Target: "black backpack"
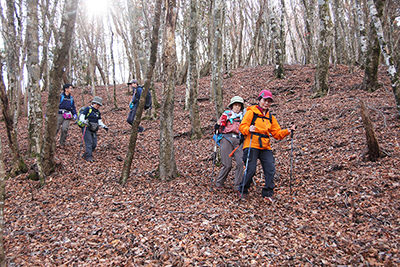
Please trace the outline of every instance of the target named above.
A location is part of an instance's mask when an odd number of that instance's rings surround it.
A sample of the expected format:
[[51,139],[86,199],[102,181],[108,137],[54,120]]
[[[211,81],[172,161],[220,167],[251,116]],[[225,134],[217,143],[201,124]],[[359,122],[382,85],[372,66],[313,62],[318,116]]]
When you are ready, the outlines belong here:
[[152,99],[151,90],[149,89],[146,99],[145,104],[145,108],[144,106],[145,110],[146,110],[152,107]]
[[[144,105],[145,110],[146,110],[152,107],[152,98],[151,91],[149,88],[149,91],[148,91],[145,103],[145,107]],[[140,86],[142,89],[142,94],[144,89],[142,86]]]

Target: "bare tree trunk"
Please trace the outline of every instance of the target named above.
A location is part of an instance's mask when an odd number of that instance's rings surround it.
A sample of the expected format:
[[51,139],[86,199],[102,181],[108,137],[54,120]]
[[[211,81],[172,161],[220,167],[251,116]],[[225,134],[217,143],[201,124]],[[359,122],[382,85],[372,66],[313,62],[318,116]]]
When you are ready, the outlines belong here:
[[308,0],[302,0],[303,4],[305,8],[305,20],[306,34],[305,32],[307,46],[305,58],[305,64],[309,64],[313,62],[314,62],[315,46],[314,41],[315,33],[316,33],[314,29],[315,11],[315,0],[309,0],[309,2],[306,1]]
[[[292,8],[295,21],[296,31],[301,42],[302,48],[305,57],[306,59],[307,55],[308,47],[306,46],[302,32],[300,31],[298,18],[297,13],[297,7],[295,6],[294,5],[292,1]],[[303,64],[303,61],[302,62]]]
[[325,96],[329,89],[328,77],[329,79],[329,61],[332,49],[332,40],[333,26],[329,10],[329,1],[319,1],[319,5],[320,33],[319,39],[318,56],[317,67],[315,75],[315,84],[314,91],[316,92],[316,96]]
[[239,7],[240,5],[239,12],[240,23],[239,32],[238,50],[238,62],[237,66],[240,67],[241,67],[242,63],[242,53],[243,37],[244,23],[244,19],[243,12],[242,8],[241,8],[243,4],[242,1],[239,1]]
[[365,59],[367,51],[368,44],[367,35],[367,31],[365,27],[363,16],[363,13],[361,9],[360,0],[355,0],[357,12],[357,19],[359,27],[359,37],[360,35],[359,42],[359,58],[360,64],[364,69],[365,67]]
[[4,120],[7,130],[7,134],[10,146],[12,157],[12,168],[10,173],[10,177],[13,177],[28,170],[20,154],[17,138],[17,126],[19,111],[19,97],[20,93],[19,91],[17,73],[19,73],[18,63],[19,55],[19,44],[17,40],[17,34],[14,22],[15,18],[14,16],[15,10],[14,1],[10,0],[6,0],[7,10],[7,25],[3,25],[3,28],[6,32],[5,46],[6,50],[7,74],[8,78],[8,91],[6,92],[4,83],[2,78],[1,83],[4,88],[0,88],[2,107],[2,111],[5,119]]
[[142,115],[148,91],[150,90],[150,86],[157,58],[157,54],[159,39],[159,34],[160,22],[162,3],[163,0],[157,0],[155,7],[155,11],[153,25],[153,31],[151,43],[150,57],[149,66],[147,70],[146,78],[142,95],[145,97],[141,97],[139,103],[134,122],[132,124],[130,140],[127,155],[125,159],[124,164],[119,182],[123,185],[129,177],[131,167],[137,140],[137,131]]
[[176,49],[175,32],[177,15],[176,0],[165,0],[164,3],[166,10],[166,22],[164,36],[163,40],[164,44],[163,57],[164,72],[163,91],[163,97],[160,118],[160,131],[159,172],[159,178],[163,181],[174,180],[178,174],[175,158],[173,130],[174,106],[176,75]]
[[216,110],[216,118],[218,119],[224,111],[223,102],[222,79],[223,64],[222,59],[222,24],[224,20],[224,10],[223,12],[224,4],[224,0],[216,0],[214,10],[213,12],[214,16],[214,24],[213,22],[214,36],[213,48],[212,59],[212,79],[211,83],[212,91],[214,94],[214,98]]
[[250,50],[247,55],[244,65],[247,66],[249,65],[251,58],[251,57],[254,52],[260,32],[260,29],[263,23],[263,17],[265,6],[266,0],[260,0],[260,9],[256,23],[256,28],[254,32],[254,36],[253,36]]
[[[380,61],[381,50],[378,39],[376,30],[373,22],[371,19],[370,24],[370,28],[368,42],[368,48],[365,61],[365,68],[364,77],[362,85],[362,89],[369,92],[373,92],[379,88],[378,77],[378,73]],[[376,5],[378,17],[382,17],[383,13],[383,9],[385,1],[381,1],[377,0]]]
[[[286,10],[286,8],[285,7],[283,11],[288,25],[288,29],[290,37],[291,43],[292,43],[294,59],[295,59],[295,63],[297,63],[299,62],[298,57],[297,49],[295,41],[296,41],[294,35],[292,31],[292,25],[290,24],[290,20],[288,14]],[[283,5],[284,4],[284,0],[282,0]]]
[[200,122],[199,111],[197,100],[198,92],[198,84],[197,59],[197,35],[198,29],[197,25],[198,21],[197,14],[197,0],[190,0],[190,19],[191,17],[190,26],[189,49],[189,70],[187,86],[189,87],[189,98],[191,130],[191,139],[200,139],[202,135],[202,131]]
[[113,42],[114,34],[112,30],[113,29],[110,29],[111,33],[110,48],[111,60],[112,68],[113,86],[114,105],[115,109],[119,108],[118,107],[117,105],[116,90],[116,85],[115,68],[114,53],[113,46]]
[[54,160],[55,148],[56,130],[59,101],[59,94],[61,87],[61,81],[64,68],[68,61],[67,58],[75,23],[78,3],[78,0],[66,0],[63,13],[60,29],[57,38],[57,46],[55,50],[51,73],[50,72],[51,84],[49,91],[48,102],[46,110],[46,121],[44,141],[44,145],[42,153],[43,159],[43,169],[45,174],[48,175],[54,171],[55,164]]
[[31,151],[36,160],[37,172],[42,185],[44,182],[44,175],[42,167],[41,152],[42,138],[43,134],[42,129],[43,122],[42,105],[39,81],[40,79],[39,52],[39,38],[38,33],[39,29],[38,24],[38,0],[27,0],[27,32],[26,36],[27,42],[27,60],[28,82],[29,108],[29,135],[31,142]]
[[0,96],[1,108],[7,133],[8,140],[10,145],[11,154],[13,165],[12,163],[12,168],[9,175],[10,177],[14,177],[20,173],[26,173],[28,170],[26,165],[23,159],[20,154],[17,141],[17,135],[14,126],[12,117],[9,115],[11,114],[8,99],[6,92],[5,87],[3,80],[2,65],[0,67]]
[[8,95],[10,106],[10,110],[12,118],[15,134],[17,134],[17,127],[18,119],[20,108],[20,100],[19,81],[18,77],[20,73],[19,62],[18,64],[20,52],[19,53],[20,44],[17,38],[18,36],[14,22],[15,18],[14,14],[16,13],[14,2],[13,0],[6,0],[7,10],[7,24],[6,31],[7,29],[6,40],[6,59],[8,70],[7,69],[8,83]]
[[373,125],[370,119],[369,113],[365,106],[364,102],[360,99],[361,105],[361,113],[365,130],[366,132],[366,137],[368,149],[368,154],[371,161],[376,161],[380,156],[381,158],[381,151],[379,145],[379,143],[376,137]]
[[283,56],[281,40],[283,39],[278,36],[278,32],[275,15],[275,11],[274,9],[271,13],[271,28],[275,49],[275,66],[274,73],[276,78],[280,79],[284,79],[285,77],[285,73],[283,63]]
[[4,212],[5,192],[5,178],[6,180],[5,169],[4,160],[2,146],[1,137],[0,139],[0,267],[4,267],[6,266],[5,262],[4,241],[3,237],[4,227]]
[[389,51],[386,44],[384,36],[382,24],[380,18],[373,0],[368,0],[368,3],[372,20],[375,27],[382,54],[384,57],[385,62],[388,67],[388,73],[390,77],[398,111],[400,116],[400,88],[398,76],[396,68],[388,52]]
[[90,55],[89,63],[89,67],[91,80],[91,93],[93,97],[97,95],[96,92],[95,75],[95,64],[94,62],[95,60],[93,55]]

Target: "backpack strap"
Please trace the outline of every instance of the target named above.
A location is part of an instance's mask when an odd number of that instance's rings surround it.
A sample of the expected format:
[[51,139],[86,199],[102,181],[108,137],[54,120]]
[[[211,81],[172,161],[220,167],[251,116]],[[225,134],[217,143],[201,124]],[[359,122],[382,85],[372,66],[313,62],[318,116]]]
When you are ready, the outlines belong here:
[[[253,118],[251,122],[251,125],[255,125],[254,124],[257,118],[268,119],[272,125],[272,116],[270,112],[269,113],[269,117],[265,117],[264,115],[260,115],[255,113],[253,113]],[[262,147],[262,142],[261,138],[270,138],[269,134],[253,133],[251,134],[259,136],[259,143],[261,149]]]
[[[65,97],[66,96],[62,93],[61,95],[60,104],[62,103]],[[71,106],[72,108],[73,102],[73,98],[74,97],[70,96]]]

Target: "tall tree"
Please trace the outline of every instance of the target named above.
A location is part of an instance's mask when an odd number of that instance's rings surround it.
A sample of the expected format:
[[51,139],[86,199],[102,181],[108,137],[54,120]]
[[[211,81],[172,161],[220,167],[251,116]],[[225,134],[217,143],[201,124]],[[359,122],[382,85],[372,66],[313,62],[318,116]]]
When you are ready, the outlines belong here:
[[198,84],[197,61],[197,34],[198,30],[197,23],[198,25],[197,12],[197,0],[190,0],[190,20],[189,55],[189,59],[188,78],[187,85],[189,88],[189,107],[190,111],[191,133],[191,139],[200,139],[202,134],[201,124],[200,123],[199,110],[197,101],[198,91]]
[[0,267],[6,267],[5,263],[4,242],[3,236],[4,228],[4,210],[5,190],[5,178],[6,180],[5,173],[5,169],[4,162],[2,145],[1,138],[0,139]]
[[51,82],[50,84],[48,100],[46,111],[46,120],[44,142],[42,154],[43,156],[43,169],[45,174],[49,175],[54,169],[55,164],[54,159],[55,150],[56,130],[58,109],[60,98],[61,82],[62,80],[63,70],[68,63],[67,55],[68,55],[74,29],[78,4],[78,0],[66,0],[64,6],[61,24],[56,41],[57,46],[56,46],[53,60],[52,69],[50,73]]
[[176,178],[178,174],[175,158],[173,130],[174,108],[175,89],[176,79],[176,72],[177,68],[176,63],[176,47],[175,34],[177,14],[177,7],[176,0],[165,0],[164,3],[166,12],[165,19],[165,28],[163,40],[163,57],[162,55],[164,69],[163,88],[163,95],[160,119],[160,130],[159,169],[159,178],[163,181],[172,180]]
[[7,92],[2,78],[1,82],[2,84],[0,90],[0,98],[5,126],[6,126],[8,139],[12,157],[12,167],[10,173],[9,172],[10,177],[14,177],[20,173],[27,172],[27,167],[20,153],[17,138],[17,128],[19,104],[19,100],[18,79],[17,75],[19,72],[18,64],[19,52],[19,43],[17,40],[17,33],[14,22],[15,20],[15,10],[14,1],[10,0],[6,0],[7,12],[7,19],[3,19],[3,30],[4,28],[3,37],[5,42],[6,52],[7,75],[8,88]]
[[222,76],[223,69],[222,48],[222,26],[224,19],[224,0],[216,0],[214,4],[213,17],[213,38],[212,61],[212,68],[211,91],[214,99],[216,110],[216,118],[220,117],[224,110],[223,103]]
[[276,18],[275,19],[276,10],[271,11],[271,27],[272,33],[275,49],[275,66],[274,73],[276,78],[280,79],[284,79],[285,77],[285,72],[283,64],[283,58],[282,41],[283,41],[279,33],[278,32]]
[[[376,30],[377,35],[381,50],[382,54],[384,57],[385,62],[388,67],[388,73],[390,76],[392,87],[394,94],[398,111],[400,115],[400,85],[396,68],[391,58],[390,54],[388,54],[388,50],[383,31],[381,20],[378,12],[373,0],[368,0],[368,4],[372,21]],[[376,3],[380,5],[382,0],[376,0]]]
[[[381,50],[375,26],[373,20],[370,20],[370,26],[368,42],[368,47],[366,55],[365,64],[365,69],[363,81],[362,85],[362,89],[370,92],[374,92],[379,87],[378,78],[378,73],[380,60]],[[378,0],[375,3],[378,17],[382,17],[385,4],[385,0],[382,1]]]
[[368,43],[367,36],[367,31],[365,27],[363,12],[362,13],[361,7],[360,0],[355,0],[357,18],[359,33],[359,41],[358,39],[359,47],[359,61],[362,68],[366,67],[365,66],[365,56],[367,52]]
[[5,85],[3,80],[2,63],[0,66],[0,96],[1,108],[3,116],[8,138],[12,160],[12,166],[11,170],[9,174],[10,177],[14,177],[20,173],[24,173],[28,171],[27,167],[21,155],[18,147],[17,138],[17,134],[13,123],[13,119],[11,115],[8,97],[6,92]]
[[38,21],[38,0],[27,0],[27,31],[26,35],[27,45],[27,63],[26,63],[28,74],[28,85],[29,107],[29,135],[31,142],[31,152],[36,160],[37,170],[41,183],[44,183],[44,176],[42,168],[41,154],[42,136],[42,129],[43,121],[42,106],[40,88],[39,82],[40,78],[39,53],[39,37],[38,30],[39,32]]
[[318,2],[319,8],[319,18],[320,22],[319,31],[319,44],[318,51],[317,68],[315,74],[315,81],[314,90],[318,96],[323,96],[328,92],[329,88],[328,77],[329,79],[329,60],[331,55],[332,47],[333,28],[333,24],[331,18],[329,8],[329,0],[321,0]]
[[150,55],[150,59],[143,91],[139,103],[134,122],[132,123],[130,140],[127,155],[125,159],[124,164],[119,182],[123,185],[129,177],[131,167],[137,140],[137,131],[142,115],[145,103],[146,98],[149,90],[157,58],[158,45],[159,41],[159,35],[160,21],[162,6],[162,0],[157,0],[155,6],[155,11],[153,23],[153,30],[151,42]]
[[313,62],[315,57],[314,55],[315,53],[315,45],[314,41],[315,35],[315,26],[314,28],[315,22],[314,24],[315,16],[315,0],[302,0],[302,2],[304,6],[304,10],[305,14],[304,13],[306,31],[304,35],[305,35],[306,42],[307,44],[305,53],[305,64],[309,64]]
[[254,34],[252,40],[251,46],[246,59],[245,64],[246,66],[249,65],[251,58],[254,52],[257,45],[257,41],[259,37],[261,27],[263,23],[263,17],[265,8],[266,0],[260,0],[260,8],[257,21],[256,22]]

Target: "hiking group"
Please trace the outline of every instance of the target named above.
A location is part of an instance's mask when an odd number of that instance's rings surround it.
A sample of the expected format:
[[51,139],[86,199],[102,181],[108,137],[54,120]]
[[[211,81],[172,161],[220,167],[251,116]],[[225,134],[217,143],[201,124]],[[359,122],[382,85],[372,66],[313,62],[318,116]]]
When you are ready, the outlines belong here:
[[[74,88],[72,84],[65,84],[63,87],[63,91],[60,96],[60,101],[57,122],[57,134],[61,125],[61,134],[59,142],[61,148],[65,147],[65,142],[67,135],[70,122],[73,118],[81,129],[82,133],[82,141],[85,145],[85,151],[82,157],[89,162],[93,162],[93,152],[95,151],[97,144],[97,132],[101,126],[103,128],[108,132],[108,127],[102,122],[100,110],[99,110],[102,105],[103,100],[101,97],[95,96],[92,101],[90,106],[82,107],[77,113],[74,100],[71,94],[72,94]],[[138,81],[134,79],[126,84],[132,89],[132,99],[129,104],[130,112],[129,111],[127,122],[132,125],[133,121],[134,121],[140,98],[143,90],[142,86],[138,85]],[[146,98],[145,109],[149,109],[151,106],[151,94],[149,92]],[[144,128],[141,126],[138,127],[138,132],[143,132]]]
[[[271,148],[270,137],[281,140],[295,131],[295,124],[288,129],[282,129],[276,119],[270,112],[270,108],[273,101],[273,94],[267,90],[262,90],[258,96],[258,105],[246,107],[243,98],[239,96],[234,96],[228,105],[229,109],[222,114],[215,126],[215,132],[214,139],[220,147],[222,167],[215,182],[217,190],[224,190],[227,177],[232,167],[232,156],[236,162],[234,185],[235,191],[241,199],[246,199],[249,194],[249,190],[255,174],[258,160],[260,160],[264,174],[265,183],[261,193],[262,198],[269,203],[273,202],[275,166],[275,160]],[[102,122],[100,110],[103,99],[95,95],[90,106],[81,108],[77,114],[74,101],[71,94],[74,87],[70,84],[64,84],[62,94],[61,92],[57,124],[57,133],[61,125],[60,147],[64,147],[68,131],[69,124],[72,119],[77,120],[77,124],[82,128],[82,140],[85,144],[85,151],[82,157],[89,162],[93,162],[93,153],[97,145],[97,132],[101,126],[108,132],[108,127]],[[129,104],[130,111],[128,115],[127,122],[132,125],[135,117],[143,89],[134,78],[126,84],[132,88],[132,99]],[[151,108],[151,96],[150,91],[146,98],[145,109]],[[138,126],[138,132],[143,132],[145,128]]]
[[[271,92],[267,90],[262,90],[258,96],[258,104],[247,108],[243,115],[244,105],[244,99],[236,95],[232,98],[228,107],[230,110],[224,112],[215,126],[215,140],[220,146],[222,168],[216,180],[216,186],[217,190],[222,190],[227,177],[232,167],[232,161],[231,156],[235,157],[236,165],[234,185],[234,189],[241,199],[246,199],[249,194],[249,189],[256,171],[257,159],[260,160],[264,174],[265,183],[261,193],[262,198],[269,204],[273,203],[275,164],[275,160],[271,148],[270,137],[281,140],[292,133],[296,129],[294,124],[288,129],[282,129],[276,119],[270,112],[270,108],[273,101],[273,97]],[[242,169],[245,162],[245,170]]]

